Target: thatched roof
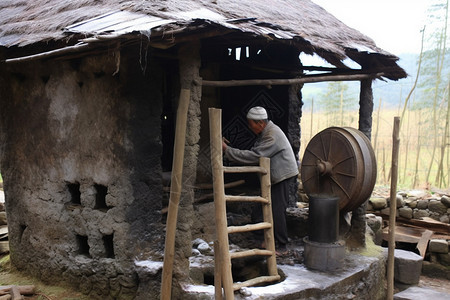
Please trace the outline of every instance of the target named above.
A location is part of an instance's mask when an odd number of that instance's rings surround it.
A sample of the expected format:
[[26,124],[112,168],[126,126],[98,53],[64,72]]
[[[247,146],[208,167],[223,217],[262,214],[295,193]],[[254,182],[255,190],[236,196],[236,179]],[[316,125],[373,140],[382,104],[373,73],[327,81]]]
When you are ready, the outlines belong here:
[[[122,10],[144,14],[183,23],[185,29],[194,24],[194,20],[176,19],[178,13],[197,10],[203,8],[222,16],[227,20],[241,20],[237,23],[227,22],[234,25],[234,29],[248,32],[253,30],[253,36],[269,36],[273,39],[288,40],[302,51],[310,54],[316,53],[335,65],[339,65],[341,61],[348,57],[360,63],[367,60],[367,56],[371,55],[371,61],[390,69],[390,73],[387,77],[391,79],[398,79],[406,76],[405,72],[396,64],[397,57],[377,47],[373,40],[354,29],[350,28],[320,7],[309,0],[278,0],[274,1],[262,0],[145,0],[73,0],[69,1],[55,0],[1,0],[0,5],[0,47],[21,47],[37,43],[55,40],[59,41],[68,40],[68,33],[64,29],[74,24],[91,19],[100,15]],[[280,32],[278,36],[273,34],[274,30]],[[203,20],[214,24],[215,20]],[[263,29],[271,29],[268,34]]]

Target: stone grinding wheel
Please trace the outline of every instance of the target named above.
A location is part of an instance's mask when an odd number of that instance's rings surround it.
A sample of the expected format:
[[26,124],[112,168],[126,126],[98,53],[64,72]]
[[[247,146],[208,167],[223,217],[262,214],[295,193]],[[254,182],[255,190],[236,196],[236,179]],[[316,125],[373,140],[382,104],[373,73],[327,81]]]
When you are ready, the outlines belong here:
[[309,195],[315,195],[334,196],[339,197],[339,210],[345,212],[350,211],[358,207],[366,201],[370,196],[373,190],[375,184],[377,171],[376,166],[376,161],[373,149],[369,140],[362,132],[356,129],[347,127],[330,127],[318,133],[308,144],[303,157],[301,167],[301,177],[304,191]]

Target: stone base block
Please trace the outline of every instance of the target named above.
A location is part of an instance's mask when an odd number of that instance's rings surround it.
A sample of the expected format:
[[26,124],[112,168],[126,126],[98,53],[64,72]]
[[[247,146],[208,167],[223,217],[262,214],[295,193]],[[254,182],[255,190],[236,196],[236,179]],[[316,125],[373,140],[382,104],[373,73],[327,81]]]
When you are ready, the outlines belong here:
[[304,262],[306,267],[312,269],[323,271],[330,271],[339,269],[342,265],[343,259],[345,255],[345,241],[339,241],[332,243],[321,243],[309,241],[309,237],[305,237],[304,240],[305,243],[304,248]]
[[423,258],[419,255],[415,254],[414,252],[396,249],[394,252],[394,279],[400,283],[409,284],[417,284],[420,278],[422,267]]

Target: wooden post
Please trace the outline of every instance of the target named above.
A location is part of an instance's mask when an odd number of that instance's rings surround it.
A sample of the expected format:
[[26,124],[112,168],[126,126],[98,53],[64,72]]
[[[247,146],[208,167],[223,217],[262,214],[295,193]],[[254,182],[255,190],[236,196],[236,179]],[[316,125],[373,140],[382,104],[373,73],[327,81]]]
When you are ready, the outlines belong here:
[[268,199],[269,205],[262,205],[264,221],[269,223],[273,225],[269,229],[265,229],[264,232],[265,243],[267,250],[272,251],[273,254],[267,258],[267,264],[269,277],[270,276],[278,275],[276,259],[275,250],[275,245],[273,223],[273,219],[271,197],[271,192],[270,169],[270,159],[266,157],[260,157],[260,166],[267,170],[267,173],[261,175],[261,196],[266,199]]
[[399,116],[394,118],[393,139],[392,156],[391,177],[390,200],[390,206],[388,238],[388,255],[387,278],[387,295],[386,299],[391,300],[393,299],[394,281],[394,266],[395,236],[395,225],[397,204],[396,193],[397,188],[398,168],[398,161],[399,145],[400,141],[399,136],[399,128],[400,120]]
[[177,221],[178,209],[181,194],[182,182],[182,176],[184,156],[185,143],[187,119],[187,115],[190,98],[190,90],[186,89],[181,89],[179,102],[177,111],[177,115],[175,137],[173,161],[172,167],[170,196],[168,210],[166,233],[164,258],[161,289],[161,300],[171,300],[172,277],[175,247],[175,237]]
[[210,141],[211,161],[213,176],[214,203],[215,211],[216,232],[222,261],[221,266],[221,271],[222,285],[224,289],[225,298],[228,300],[234,299],[233,280],[232,278],[227,226],[226,207],[224,184],[224,177],[222,157],[222,117],[220,109],[213,108],[209,108]]
[[221,277],[222,272],[221,268],[222,262],[220,251],[219,241],[216,239],[214,242],[214,263],[215,261],[214,270],[214,276],[215,296],[214,300],[221,300],[223,299],[222,288],[222,275]]

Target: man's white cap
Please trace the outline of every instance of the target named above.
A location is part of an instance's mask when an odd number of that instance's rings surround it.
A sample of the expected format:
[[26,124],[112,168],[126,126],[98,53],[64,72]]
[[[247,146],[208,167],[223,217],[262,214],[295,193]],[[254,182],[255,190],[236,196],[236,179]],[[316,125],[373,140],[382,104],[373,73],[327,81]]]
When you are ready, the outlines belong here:
[[247,119],[254,120],[264,120],[268,119],[268,116],[266,111],[263,107],[257,106],[252,108],[248,111],[247,118]]

